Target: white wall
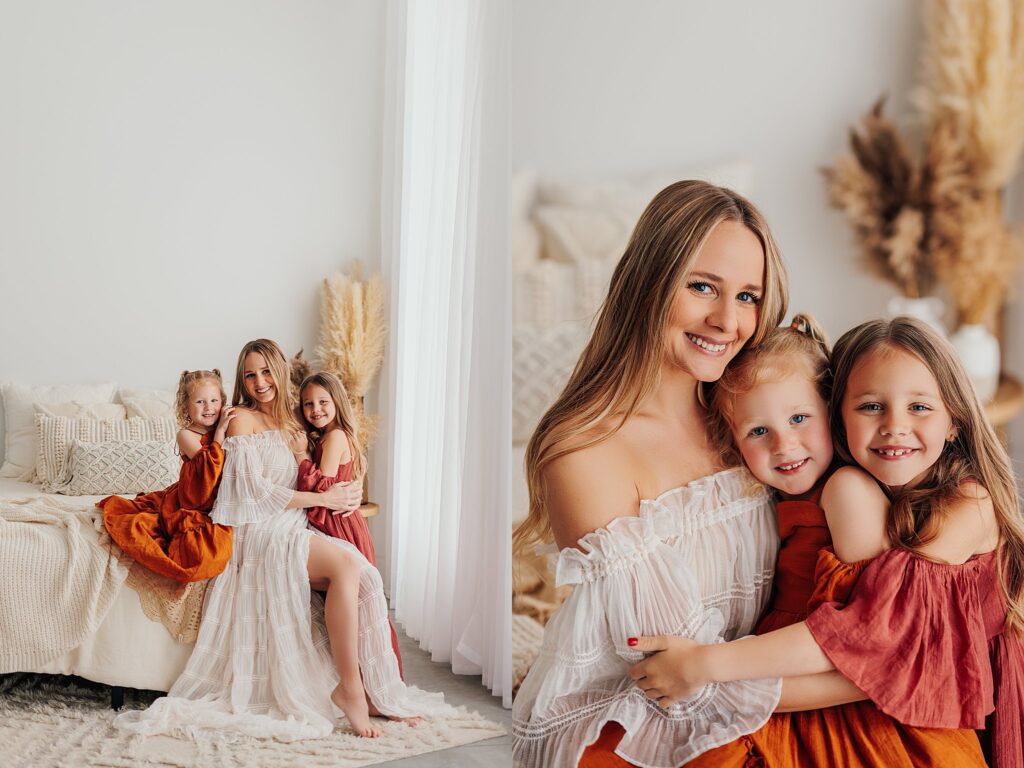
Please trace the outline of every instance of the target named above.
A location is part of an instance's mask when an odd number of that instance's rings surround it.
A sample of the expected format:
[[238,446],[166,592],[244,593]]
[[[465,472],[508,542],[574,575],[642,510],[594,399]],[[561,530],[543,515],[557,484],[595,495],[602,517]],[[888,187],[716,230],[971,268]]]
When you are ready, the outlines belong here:
[[0,379],[42,383],[113,379],[126,385],[174,388],[182,368],[220,367],[231,380],[238,348],[248,339],[264,335],[278,341],[290,355],[303,346],[310,354],[316,342],[320,279],[358,257],[378,268],[384,9],[376,0],[158,0],[142,3],[125,0],[0,1],[0,229]]
[[[894,291],[857,266],[859,255],[844,216],[828,207],[820,169],[846,150],[847,131],[883,92],[890,94],[887,111],[905,126],[911,111],[908,95],[918,76],[920,3],[873,0],[850,3],[835,0],[790,0],[784,3],[686,0],[519,0],[511,7],[510,134],[512,168],[588,179],[629,176],[699,167],[723,160],[743,159],[754,163],[754,200],[767,215],[791,272],[791,311],[811,310],[835,337],[860,321],[882,314]],[[1010,343],[1024,348],[1024,316],[1017,312]],[[1018,429],[1016,456],[1024,461],[1024,437]]]

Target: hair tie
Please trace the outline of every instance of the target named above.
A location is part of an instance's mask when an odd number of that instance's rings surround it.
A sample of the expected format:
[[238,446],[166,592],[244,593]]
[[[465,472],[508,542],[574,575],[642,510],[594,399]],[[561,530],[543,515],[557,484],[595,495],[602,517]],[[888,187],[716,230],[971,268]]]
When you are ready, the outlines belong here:
[[791,323],[790,328],[798,332],[806,335],[810,335],[810,327],[806,318],[801,316],[796,316]]

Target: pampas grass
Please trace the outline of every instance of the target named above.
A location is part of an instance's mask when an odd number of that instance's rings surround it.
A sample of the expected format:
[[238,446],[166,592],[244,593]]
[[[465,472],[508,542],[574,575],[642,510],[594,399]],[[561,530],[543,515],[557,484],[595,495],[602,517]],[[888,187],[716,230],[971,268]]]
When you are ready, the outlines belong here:
[[1018,0],[930,0],[926,14],[926,42],[922,68],[926,82],[913,96],[928,131],[919,162],[909,151],[897,128],[883,116],[881,100],[850,135],[850,154],[839,157],[825,172],[831,204],[848,215],[870,270],[912,297],[926,295],[938,281],[947,287],[961,323],[993,324],[1024,255],[1024,243],[1003,221],[1002,190],[1015,173],[1024,143],[1024,10]]
[[359,437],[363,445],[368,447],[376,430],[376,419],[363,415],[362,401],[382,363],[387,332],[384,316],[383,285],[380,276],[376,274],[364,280],[362,264],[356,261],[349,274],[337,272],[324,280],[322,286],[321,325],[316,354],[324,369],[337,375],[342,382],[359,415],[360,424]]

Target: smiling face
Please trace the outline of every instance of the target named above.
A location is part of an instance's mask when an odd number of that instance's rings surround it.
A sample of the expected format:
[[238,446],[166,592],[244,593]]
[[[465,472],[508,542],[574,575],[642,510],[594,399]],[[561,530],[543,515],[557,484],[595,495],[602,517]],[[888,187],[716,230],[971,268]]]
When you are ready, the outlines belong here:
[[186,412],[192,424],[202,428],[209,428],[216,424],[224,404],[222,399],[220,385],[211,381],[205,380],[199,382],[193,386],[186,404]]
[[714,228],[696,258],[692,270],[674,296],[667,327],[666,365],[684,370],[699,381],[716,381],[726,366],[756,330],[759,303],[762,295],[765,261],[762,247],[756,235],[740,222],[723,221]]
[[781,379],[757,384],[747,392],[735,396],[731,417],[733,437],[746,465],[758,480],[778,490],[784,499],[798,497],[809,492],[830,466],[834,455],[826,406],[814,381],[803,371],[797,371]]
[[256,352],[250,352],[245,356],[242,367],[243,373],[243,385],[248,396],[259,405],[266,405],[273,402],[277,394],[277,387],[272,373],[263,354]]
[[915,487],[940,456],[947,442],[955,436],[952,417],[941,396],[937,382],[927,366],[918,357],[899,349],[879,347],[864,355],[852,369],[841,406],[849,450],[854,460],[883,484],[894,489]]
[[323,430],[329,425],[335,422],[337,411],[335,404],[329,392],[323,386],[313,383],[305,386],[301,393],[301,403],[303,415],[308,423],[318,430]]

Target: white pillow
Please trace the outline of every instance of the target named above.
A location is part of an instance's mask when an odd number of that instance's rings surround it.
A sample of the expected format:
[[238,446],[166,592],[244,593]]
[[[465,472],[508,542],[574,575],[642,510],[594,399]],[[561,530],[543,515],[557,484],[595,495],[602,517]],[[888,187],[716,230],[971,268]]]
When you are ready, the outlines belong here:
[[47,416],[62,416],[70,418],[89,419],[127,419],[127,407],[121,404],[108,402],[85,404],[73,401],[65,403],[34,403],[33,408],[34,414],[41,414]]
[[122,400],[127,411],[127,417],[150,418],[175,418],[174,405],[157,398],[127,398]]
[[51,417],[40,414],[35,417],[37,430],[38,451],[36,463],[36,475],[44,491],[52,492],[66,485],[70,478],[70,447],[73,441],[92,443],[116,441],[151,441],[172,442],[178,429],[172,419],[150,419],[130,418],[122,420],[105,420],[71,419],[64,417]]
[[84,403],[113,402],[116,385],[113,381],[89,385],[68,385],[34,386],[11,383],[0,384],[0,392],[3,396],[5,428],[4,435],[4,462],[0,470],[0,477],[16,479],[26,481],[32,480],[37,448],[33,406],[37,403],[63,403],[73,401]]
[[513,443],[521,443],[528,441],[538,421],[564,387],[590,335],[590,324],[585,322],[562,323],[552,328],[539,328],[524,326],[514,328],[512,342],[513,396]]
[[535,216],[541,236],[544,255],[551,260],[572,263],[584,263],[592,260],[603,261],[621,258],[640,214],[615,209],[565,205],[543,205],[536,209]]
[[86,495],[137,494],[165,488],[178,480],[181,463],[173,441],[116,441],[90,443],[74,440],[71,445],[69,466],[70,478],[65,485],[53,488],[53,492],[76,496]]

